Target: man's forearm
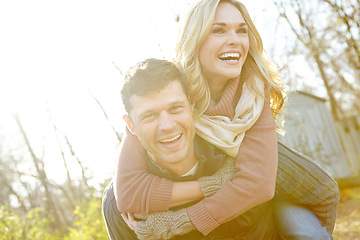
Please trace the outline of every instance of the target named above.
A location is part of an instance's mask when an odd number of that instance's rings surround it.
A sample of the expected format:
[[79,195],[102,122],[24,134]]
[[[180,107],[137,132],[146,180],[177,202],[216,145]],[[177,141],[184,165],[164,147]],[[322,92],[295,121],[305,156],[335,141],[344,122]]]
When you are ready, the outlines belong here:
[[172,193],[171,202],[170,206],[173,207],[181,205],[202,199],[204,196],[199,183],[198,181],[188,181],[184,182],[173,182],[173,186]]

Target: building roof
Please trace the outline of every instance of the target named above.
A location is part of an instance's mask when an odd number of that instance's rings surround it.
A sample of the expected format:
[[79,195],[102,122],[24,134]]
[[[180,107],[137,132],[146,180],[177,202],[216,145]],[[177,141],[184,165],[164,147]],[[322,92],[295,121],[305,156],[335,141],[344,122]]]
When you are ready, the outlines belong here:
[[324,98],[321,98],[310,93],[302,91],[292,91],[294,92],[289,92],[289,97],[291,97],[295,95],[300,95],[298,94],[313,98],[319,101],[325,102],[328,101]]

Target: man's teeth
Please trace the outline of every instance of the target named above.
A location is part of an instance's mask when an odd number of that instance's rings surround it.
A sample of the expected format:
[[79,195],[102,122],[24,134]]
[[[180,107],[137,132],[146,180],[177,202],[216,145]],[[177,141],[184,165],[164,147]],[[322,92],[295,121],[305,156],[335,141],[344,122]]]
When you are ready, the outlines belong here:
[[219,58],[223,60],[235,60],[239,59],[240,55],[239,53],[225,53],[219,56]]
[[181,134],[178,135],[170,139],[162,140],[161,143],[168,143],[176,140],[180,138]]

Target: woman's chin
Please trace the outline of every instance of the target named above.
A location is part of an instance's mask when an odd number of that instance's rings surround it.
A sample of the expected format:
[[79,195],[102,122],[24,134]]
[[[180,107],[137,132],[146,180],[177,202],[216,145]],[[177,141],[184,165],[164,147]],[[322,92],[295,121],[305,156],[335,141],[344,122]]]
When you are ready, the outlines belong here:
[[230,72],[226,74],[225,74],[228,79],[238,78],[239,77],[241,72],[240,71],[236,71],[234,72]]

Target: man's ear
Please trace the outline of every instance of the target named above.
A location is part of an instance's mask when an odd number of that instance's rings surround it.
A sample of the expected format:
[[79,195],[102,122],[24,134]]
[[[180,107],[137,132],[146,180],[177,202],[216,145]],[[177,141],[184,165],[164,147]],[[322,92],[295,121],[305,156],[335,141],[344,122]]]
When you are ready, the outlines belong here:
[[132,122],[129,116],[125,114],[123,117],[123,118],[127,125],[127,127],[131,134],[136,135],[136,133]]

